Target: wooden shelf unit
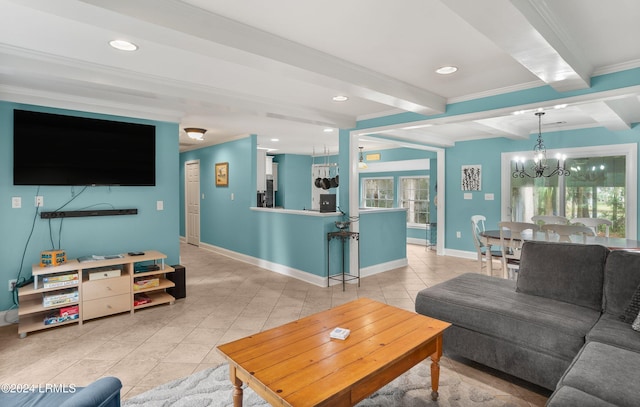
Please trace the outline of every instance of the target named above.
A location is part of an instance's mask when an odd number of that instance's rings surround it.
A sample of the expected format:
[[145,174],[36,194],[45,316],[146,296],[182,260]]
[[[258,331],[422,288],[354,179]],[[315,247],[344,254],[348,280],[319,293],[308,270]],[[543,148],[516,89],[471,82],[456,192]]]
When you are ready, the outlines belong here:
[[[174,272],[172,267],[165,265],[166,255],[157,251],[147,251],[144,255],[132,256],[126,254],[121,258],[96,260],[81,262],[75,258],[60,266],[48,267],[32,266],[33,284],[19,288],[19,327],[18,332],[21,338],[25,338],[27,333],[71,324],[82,324],[84,320],[126,312],[133,314],[136,310],[163,304],[174,304],[175,298],[164,291],[176,285],[166,278],[166,274]],[[47,307],[43,306],[43,294],[50,292],[60,292],[69,289],[78,289],[78,301],[71,302]],[[74,305],[79,306],[79,318],[48,325],[44,325],[44,318],[52,311]],[[78,273],[77,283],[60,287],[44,288],[42,279],[46,276],[70,274]],[[160,282],[156,287],[133,291],[134,277],[159,276]],[[120,276],[89,280],[89,274],[92,270],[107,267],[116,267],[122,270]],[[134,273],[136,263],[147,263],[152,262],[159,265],[159,270],[138,273]],[[153,301],[134,307],[134,294],[144,293]]]

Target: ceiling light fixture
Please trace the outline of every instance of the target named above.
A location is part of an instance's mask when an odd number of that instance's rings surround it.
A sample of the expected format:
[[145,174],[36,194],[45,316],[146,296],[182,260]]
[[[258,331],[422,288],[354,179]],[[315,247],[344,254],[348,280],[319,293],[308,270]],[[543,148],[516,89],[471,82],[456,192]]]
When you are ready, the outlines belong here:
[[269,140],[273,142],[277,142],[280,140],[277,138],[273,138]]
[[363,153],[363,147],[359,147],[360,151],[359,156],[358,169],[367,169],[368,167],[368,165],[364,162]]
[[190,138],[196,140],[202,141],[205,134],[207,130],[206,129],[198,128],[185,128],[184,130],[188,136]]
[[348,97],[343,95],[337,95],[333,97],[332,100],[338,102],[343,102],[348,100]]
[[325,128],[322,130],[326,133],[331,133],[335,130],[332,128]]
[[[534,158],[533,156],[534,165],[530,168],[533,170],[533,174],[529,174],[525,169],[525,159],[517,157],[515,159],[515,170],[512,174],[512,178],[521,178],[528,177],[532,178],[551,177],[555,175],[562,176],[569,176],[571,172],[564,167],[566,156],[561,154],[556,155],[557,167],[550,172],[546,172],[549,168],[547,164],[546,148],[541,135],[541,118],[545,113],[540,111],[535,113],[538,118],[538,133],[537,144],[533,147]],[[519,160],[521,163],[520,167],[517,165]]]
[[454,73],[459,69],[455,66],[443,66],[439,68],[435,70],[435,72],[442,75],[446,75]]
[[109,45],[114,48],[123,51],[135,51],[139,48],[138,47],[137,45],[131,42],[124,40],[113,40],[109,42]]

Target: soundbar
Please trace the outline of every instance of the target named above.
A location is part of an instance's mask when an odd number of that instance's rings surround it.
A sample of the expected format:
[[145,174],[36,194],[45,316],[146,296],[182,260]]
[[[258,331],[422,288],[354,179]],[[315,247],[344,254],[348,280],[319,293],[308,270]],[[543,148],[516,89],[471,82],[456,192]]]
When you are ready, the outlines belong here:
[[107,216],[128,215],[136,215],[139,211],[136,209],[112,209],[108,210],[90,210],[68,211],[40,212],[41,218],[44,219],[75,217]]

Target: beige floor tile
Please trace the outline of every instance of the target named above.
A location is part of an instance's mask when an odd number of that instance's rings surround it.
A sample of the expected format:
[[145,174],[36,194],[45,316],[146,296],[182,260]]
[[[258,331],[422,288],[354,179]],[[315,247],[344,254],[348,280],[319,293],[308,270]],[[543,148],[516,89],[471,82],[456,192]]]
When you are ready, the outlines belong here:
[[140,386],[157,386],[179,378],[187,376],[193,373],[193,372],[197,367],[199,363],[186,363],[162,362],[153,367],[144,378],[143,377],[137,385]]
[[208,345],[187,343],[179,343],[165,358],[163,362],[189,363],[196,364],[200,364],[207,354],[213,349],[214,345],[212,344]]

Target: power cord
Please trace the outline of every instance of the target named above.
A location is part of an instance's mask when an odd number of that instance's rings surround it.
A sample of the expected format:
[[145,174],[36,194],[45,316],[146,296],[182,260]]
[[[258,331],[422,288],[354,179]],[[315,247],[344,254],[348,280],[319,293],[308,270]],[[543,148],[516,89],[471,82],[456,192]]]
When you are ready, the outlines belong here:
[[[32,222],[31,229],[24,247],[16,280],[16,287],[22,283],[26,281],[25,277],[21,279],[21,275],[24,264],[27,249],[34,232],[36,220],[39,213],[40,207],[36,206],[36,208]],[[19,303],[17,294],[17,290],[18,289],[14,288],[13,293],[13,302],[16,307],[18,307]],[[39,194],[40,186],[38,186],[36,192],[36,196],[40,195]]]

